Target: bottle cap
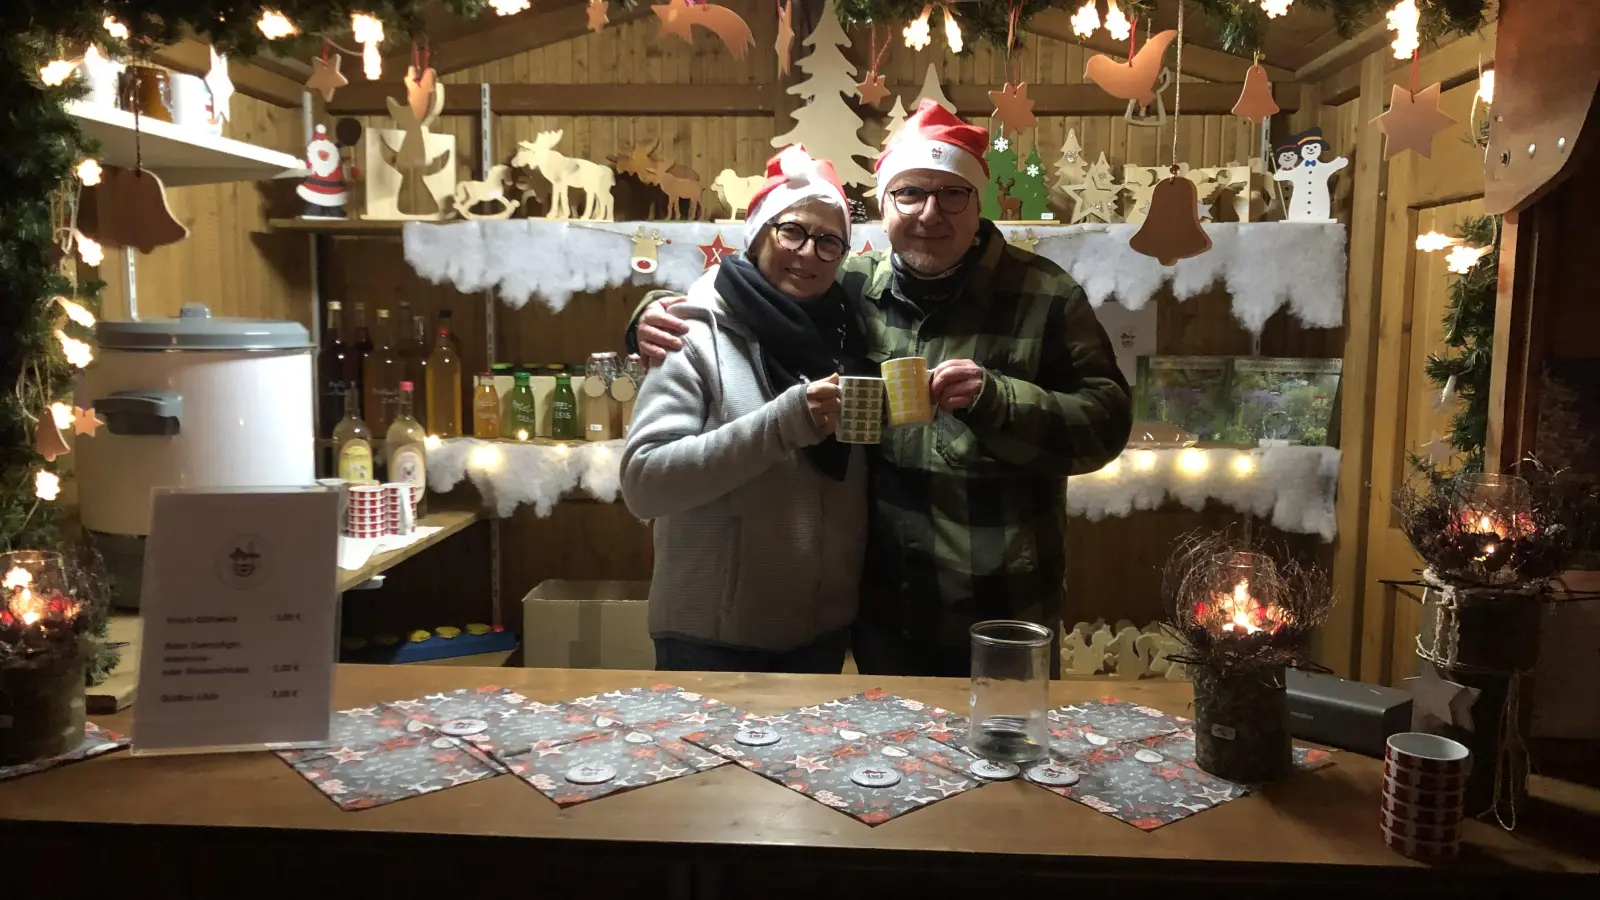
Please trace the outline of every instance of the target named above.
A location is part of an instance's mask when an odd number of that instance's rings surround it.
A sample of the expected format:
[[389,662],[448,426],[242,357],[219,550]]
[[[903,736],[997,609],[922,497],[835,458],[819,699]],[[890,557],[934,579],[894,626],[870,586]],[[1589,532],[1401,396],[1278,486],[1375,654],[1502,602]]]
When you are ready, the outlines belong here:
[[398,388],[403,391],[413,391],[414,389],[413,382],[409,381],[401,381]]

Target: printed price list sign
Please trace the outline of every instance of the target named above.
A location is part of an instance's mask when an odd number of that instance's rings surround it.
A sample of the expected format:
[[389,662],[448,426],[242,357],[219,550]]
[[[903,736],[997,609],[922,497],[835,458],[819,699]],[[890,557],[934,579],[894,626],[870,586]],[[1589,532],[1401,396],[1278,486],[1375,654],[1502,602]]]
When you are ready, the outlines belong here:
[[141,603],[144,628],[138,701],[134,708],[133,746],[135,754],[313,745],[328,740],[337,611],[336,567],[339,495],[329,490],[265,488],[234,491],[160,491],[154,497]]

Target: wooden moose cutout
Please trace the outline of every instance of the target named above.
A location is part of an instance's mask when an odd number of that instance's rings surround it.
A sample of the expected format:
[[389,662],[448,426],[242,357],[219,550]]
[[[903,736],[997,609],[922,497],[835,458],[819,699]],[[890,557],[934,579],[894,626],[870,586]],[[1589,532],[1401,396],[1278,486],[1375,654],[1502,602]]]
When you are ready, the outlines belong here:
[[[668,198],[667,220],[675,220],[681,218],[688,220],[699,220],[704,212],[702,197],[704,190],[699,175],[691,170],[688,176],[673,173],[674,162],[669,160],[657,163],[645,171],[643,177],[646,182],[659,187]],[[682,216],[681,202],[689,201],[689,212]]]
[[566,157],[553,148],[563,138],[564,130],[540,132],[532,142],[522,141],[512,161],[512,166],[536,168],[551,184],[551,204],[546,219],[572,219],[568,189],[575,187],[585,191],[585,203],[581,219],[614,221],[613,191],[616,174],[609,168],[587,160]]

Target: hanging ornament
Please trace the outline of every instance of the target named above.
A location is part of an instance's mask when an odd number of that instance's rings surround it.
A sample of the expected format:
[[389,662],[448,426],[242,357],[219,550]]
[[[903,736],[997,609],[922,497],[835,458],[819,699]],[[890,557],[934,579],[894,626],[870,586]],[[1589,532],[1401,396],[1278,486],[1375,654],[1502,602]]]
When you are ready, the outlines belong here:
[[1400,85],[1392,85],[1390,108],[1371,121],[1385,137],[1384,159],[1390,159],[1402,152],[1412,151],[1425,158],[1430,158],[1433,135],[1456,123],[1454,119],[1439,110],[1441,84],[1437,82],[1420,92],[1413,94]]
[[858,97],[868,106],[875,106],[892,92],[885,85],[886,78],[878,72],[878,68],[891,40],[888,36],[880,46],[877,41],[876,25],[872,23],[869,42],[872,63],[860,82],[856,85]]
[[60,490],[60,479],[55,473],[45,470],[40,470],[35,473],[34,483],[35,487],[35,494],[38,499],[45,501],[54,501],[58,498]]
[[99,419],[93,408],[80,408],[74,407],[71,411],[71,424],[76,434],[93,437],[99,427],[102,427],[105,423]]
[[791,0],[779,0],[778,15],[778,28],[775,46],[778,58],[779,71],[781,75],[788,75],[791,70],[791,54],[794,36],[794,31],[792,25],[792,9]]
[[124,248],[133,247],[147,254],[159,247],[179,242],[188,237],[189,231],[174,216],[168,204],[166,191],[159,177],[152,172],[107,167],[101,183],[92,188],[98,212],[92,237],[102,245]]
[[264,36],[270,40],[276,40],[298,34],[298,28],[286,17],[279,11],[272,9],[263,10],[257,26]]
[[598,32],[604,29],[609,22],[609,0],[588,0],[587,13],[587,29],[592,32]]
[[230,78],[227,57],[217,53],[213,45],[210,49],[210,67],[204,81],[211,95],[213,119],[218,121],[230,119],[231,98],[235,90]]
[[127,27],[113,16],[108,15],[104,17],[102,24],[108,35],[114,39],[124,41],[128,40],[130,33]]
[[363,63],[364,73],[369,80],[378,80],[382,73],[382,59],[379,48],[385,38],[383,23],[373,16],[362,13],[354,13],[351,17],[351,26],[354,40],[363,46]]
[[697,25],[713,32],[720,38],[736,60],[743,60],[754,41],[751,29],[741,16],[727,7],[705,2],[690,6],[687,0],[670,0],[666,5],[653,5],[652,9],[662,21],[661,35],[675,35],[689,43],[693,44],[692,27]]
[[1127,63],[1121,63],[1108,56],[1096,55],[1087,61],[1085,76],[1116,98],[1137,102],[1141,106],[1148,106],[1156,97],[1154,86],[1160,73],[1162,57],[1178,33],[1173,29],[1154,34]]
[[1443,412],[1457,395],[1457,376],[1453,374],[1448,377],[1439,397],[1434,406],[1434,412]]
[[62,436],[59,428],[54,422],[49,415],[43,415],[36,421],[36,432],[34,450],[48,462],[54,462],[57,458],[70,452],[70,448]]
[[61,307],[69,320],[83,327],[93,327],[96,323],[95,316],[84,307],[72,300],[62,296],[56,296],[53,301]]
[[85,159],[75,168],[75,173],[82,185],[89,187],[97,185],[102,181],[103,170],[97,160],[91,159]]
[[93,351],[88,343],[71,337],[61,330],[56,328],[55,333],[61,345],[63,353],[69,363],[77,368],[84,368],[93,361]]
[[1437,465],[1442,465],[1449,462],[1453,454],[1454,449],[1448,438],[1436,435],[1421,447],[1429,461]]
[[964,47],[963,38],[957,22],[947,4],[941,7],[948,50],[957,54],[961,53]]
[[331,102],[336,90],[348,84],[348,79],[341,74],[342,55],[330,52],[329,46],[325,43],[322,55],[312,60],[313,72],[305,83],[307,88],[321,93],[326,102]]
[[704,256],[703,270],[707,270],[714,266],[719,265],[724,257],[736,253],[738,248],[727,245],[723,242],[720,232],[714,235],[713,241],[707,244],[698,245]]
[[1095,0],[1087,0],[1072,16],[1070,22],[1074,34],[1080,38],[1088,38],[1099,28],[1101,23]]
[[419,50],[413,45],[413,63],[408,68],[403,80],[406,91],[407,104],[418,122],[423,121],[427,116],[437,83],[435,73],[429,64],[430,50],[425,46]]
[[658,38],[664,38],[668,36],[677,36],[686,42],[693,43],[692,28],[687,16],[688,7],[684,3],[670,2],[664,5],[653,5],[652,9],[661,22],[658,32]]
[[1104,22],[1105,28],[1114,40],[1128,40],[1132,32],[1132,23],[1119,7],[1116,0],[1108,0],[1107,13]]
[[658,249],[661,245],[670,243],[670,239],[663,239],[658,229],[649,233],[644,226],[640,226],[633,237],[633,246],[630,267],[636,272],[647,274],[654,273],[659,266]]
[[1420,14],[1413,0],[1400,0],[1394,9],[1385,14],[1389,29],[1396,31],[1392,46],[1395,59],[1407,59],[1412,57],[1420,48],[1419,31]]
[[1149,211],[1142,226],[1130,241],[1130,247],[1137,252],[1155,258],[1164,266],[1174,266],[1178,260],[1200,255],[1211,248],[1212,242],[1200,223],[1198,193],[1194,182],[1180,175],[1178,167],[1173,166],[1169,177],[1156,184],[1152,194]]
[[991,117],[998,119],[1003,123],[1005,133],[1015,134],[1037,125],[1037,118],[1033,112],[1034,102],[1027,95],[1028,86],[1026,82],[1015,85],[1007,82],[1000,91],[989,91],[989,96],[996,107]]
[[1269,19],[1280,17],[1286,14],[1293,0],[1259,0],[1261,8]]
[[903,31],[905,46],[913,50],[920,51],[926,48],[931,40],[929,21],[932,5],[925,6],[920,16],[909,24]]
[[1247,71],[1242,92],[1232,111],[1233,115],[1246,119],[1258,126],[1268,117],[1276,114],[1281,110],[1273,96],[1272,87],[1267,70],[1261,65],[1258,58]]

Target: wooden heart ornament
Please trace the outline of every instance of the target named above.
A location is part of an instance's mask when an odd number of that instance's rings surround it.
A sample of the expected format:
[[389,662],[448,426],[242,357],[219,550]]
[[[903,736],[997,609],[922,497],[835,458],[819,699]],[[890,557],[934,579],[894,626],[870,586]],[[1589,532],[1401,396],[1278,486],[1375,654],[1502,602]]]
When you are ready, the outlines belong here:
[[1177,38],[1177,30],[1166,30],[1151,36],[1127,63],[1122,63],[1104,55],[1096,55],[1087,61],[1085,76],[1115,97],[1136,102],[1141,106],[1147,106],[1155,100],[1155,92],[1153,88],[1160,73],[1162,59],[1167,48]]
[[101,182],[88,190],[93,192],[95,207],[95,225],[85,233],[103,245],[123,248],[132,247],[148,254],[158,247],[176,243],[188,237],[189,230],[175,219],[167,203],[164,185],[154,173],[147,171],[134,171],[105,165]]
[[434,70],[430,67],[424,68],[419,76],[415,66],[409,66],[404,80],[408,105],[419,122],[424,120],[427,116],[434,92],[436,77]]

